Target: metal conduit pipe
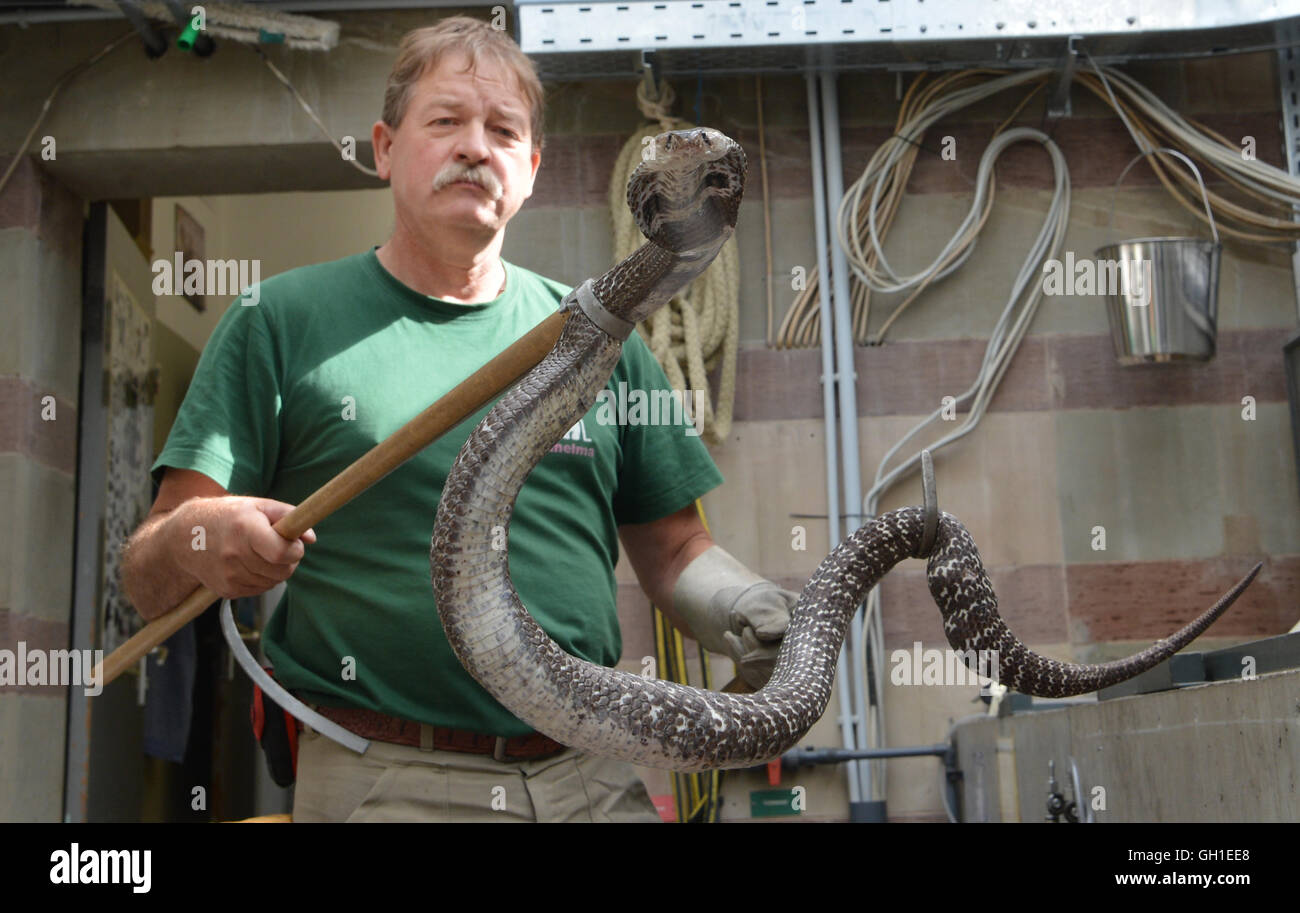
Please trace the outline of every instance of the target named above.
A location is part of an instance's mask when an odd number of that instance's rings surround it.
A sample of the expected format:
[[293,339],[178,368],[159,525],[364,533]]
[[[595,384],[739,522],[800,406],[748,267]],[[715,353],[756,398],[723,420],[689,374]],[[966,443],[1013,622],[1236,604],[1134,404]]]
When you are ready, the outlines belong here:
[[[834,391],[835,377],[833,341],[829,332],[823,331],[821,335],[822,384],[825,436],[825,449],[829,546],[833,550],[840,542],[838,444],[836,412]],[[819,275],[828,275],[828,210],[822,164],[821,124],[816,71],[805,73],[809,125],[811,172],[816,252]],[[851,690],[844,660],[848,647],[842,646],[836,676],[841,734],[845,748],[854,746]],[[860,802],[858,764],[854,761],[845,768],[851,803]],[[832,326],[830,295],[819,292],[820,319],[823,329]],[[819,290],[826,290],[826,283],[819,283]]]
[[120,11],[141,38],[147,54],[150,58],[160,57],[167,50],[167,42],[153,28],[133,0],[115,0]]
[[[958,765],[956,746],[952,742],[928,745],[858,750],[831,748],[795,748],[780,756],[782,772],[796,772],[802,768],[813,767],[820,764],[855,763],[859,759],[879,760],[929,756],[941,758],[944,766],[943,798],[949,821],[956,823],[959,819],[957,811],[961,806],[958,784],[962,781],[962,773]],[[1074,793],[1080,794],[1077,785]]]
[[[499,4],[502,0],[259,0],[248,5],[255,10],[270,10],[289,13],[332,13],[354,11],[379,12],[403,9],[419,9],[453,7],[484,7]],[[24,28],[30,25],[85,20],[104,20],[120,18],[116,12],[94,8],[34,7],[0,11],[0,24],[16,24]],[[517,4],[508,1],[507,6],[513,9]]]
[[836,763],[856,759],[878,759],[931,756],[946,757],[952,752],[952,748],[947,742],[933,745],[855,750],[835,748],[795,748],[781,755],[782,770],[792,770],[817,764]]
[[[840,439],[844,497],[850,513],[845,516],[853,530],[861,525],[861,487],[853,336],[847,260],[841,245],[830,246],[836,365],[840,422]],[[844,193],[836,78],[834,71],[822,71],[821,76],[822,123],[826,194],[837,210]],[[851,662],[854,727],[854,748],[864,750],[870,746],[866,705],[867,693],[862,613],[858,610],[852,619],[848,641]],[[859,799],[850,806],[850,821],[885,821],[884,800],[873,800],[871,764],[858,764]]]

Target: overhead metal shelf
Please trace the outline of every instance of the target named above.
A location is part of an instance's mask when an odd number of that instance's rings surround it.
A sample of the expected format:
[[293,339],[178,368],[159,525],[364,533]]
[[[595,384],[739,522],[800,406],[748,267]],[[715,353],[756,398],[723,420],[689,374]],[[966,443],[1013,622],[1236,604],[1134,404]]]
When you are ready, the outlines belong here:
[[545,79],[572,79],[638,75],[643,51],[655,51],[657,68],[666,75],[819,69],[844,70],[879,68],[908,69],[981,66],[1045,66],[1060,62],[1069,35],[1084,35],[1088,52],[1106,62],[1169,56],[1203,56],[1254,47],[1276,47],[1285,40],[1282,30],[1300,20],[1300,0],[1201,0],[1197,2],[1077,0],[1049,4],[1034,0],[615,0],[516,0],[521,48],[533,58]]

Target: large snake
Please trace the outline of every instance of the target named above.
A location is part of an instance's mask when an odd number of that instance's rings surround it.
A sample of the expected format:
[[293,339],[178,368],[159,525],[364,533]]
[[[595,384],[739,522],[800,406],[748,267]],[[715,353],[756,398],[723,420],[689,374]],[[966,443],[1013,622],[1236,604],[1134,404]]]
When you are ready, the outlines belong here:
[[[801,592],[769,683],[753,694],[711,692],[585,662],[564,652],[531,617],[517,596],[508,571],[508,526],[516,496],[535,464],[594,403],[621,355],[621,341],[596,326],[571,300],[565,303],[571,313],[552,352],[501,399],[467,440],[447,478],[436,517],[431,554],[433,588],[441,621],[457,657],[479,683],[517,717],[554,739],[597,755],[682,771],[751,766],[772,760],[794,745],[826,709],[845,628],[868,591],[898,562],[921,553],[924,517],[919,507],[891,511],[861,527],[822,562]],[[660,134],[629,182],[628,201],[648,242],[593,283],[595,297],[609,312],[634,325],[704,270],[733,231],[745,176],[745,155],[737,143],[715,130],[699,128]],[[929,588],[941,611],[948,640],[971,667],[980,651],[997,650],[998,682],[1026,694],[1055,697],[1085,693],[1131,678],[1167,658],[1195,638],[1232,603],[1260,569],[1256,568],[1205,613],[1172,636],[1127,659],[1098,665],[1067,664],[1034,654],[1004,624],[974,542],[958,520],[942,512],[927,563]],[[493,531],[507,528],[507,549],[500,548]]]

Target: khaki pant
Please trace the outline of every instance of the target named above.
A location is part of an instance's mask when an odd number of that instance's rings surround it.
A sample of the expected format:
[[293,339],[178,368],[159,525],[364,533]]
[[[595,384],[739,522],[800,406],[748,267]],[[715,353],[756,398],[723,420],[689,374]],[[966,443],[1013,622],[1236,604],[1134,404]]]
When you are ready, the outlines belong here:
[[642,782],[631,764],[594,757],[571,748],[546,759],[500,763],[486,755],[423,749],[377,741],[361,756],[306,727],[300,735],[293,817],[294,822],[345,821],[349,822],[436,821],[538,822],[579,821],[661,821]]

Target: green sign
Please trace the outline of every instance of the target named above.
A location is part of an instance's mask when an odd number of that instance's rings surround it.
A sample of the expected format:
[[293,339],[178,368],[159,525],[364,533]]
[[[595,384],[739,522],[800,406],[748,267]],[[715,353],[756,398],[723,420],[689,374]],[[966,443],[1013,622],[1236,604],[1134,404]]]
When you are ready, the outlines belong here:
[[801,814],[806,805],[804,788],[798,786],[791,788],[750,791],[752,818],[760,818],[786,816],[795,816]]

